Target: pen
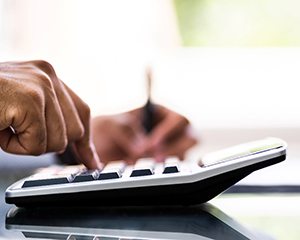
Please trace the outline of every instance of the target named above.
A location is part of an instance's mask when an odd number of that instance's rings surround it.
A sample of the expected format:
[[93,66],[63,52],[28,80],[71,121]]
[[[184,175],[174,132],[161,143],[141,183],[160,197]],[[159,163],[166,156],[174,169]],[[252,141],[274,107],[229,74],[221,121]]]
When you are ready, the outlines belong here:
[[147,94],[147,100],[142,110],[142,124],[145,131],[148,135],[151,132],[154,126],[155,118],[154,120],[155,107],[152,102],[151,100],[152,82],[152,73],[150,69],[148,68],[146,71],[146,76],[147,84],[146,88]]

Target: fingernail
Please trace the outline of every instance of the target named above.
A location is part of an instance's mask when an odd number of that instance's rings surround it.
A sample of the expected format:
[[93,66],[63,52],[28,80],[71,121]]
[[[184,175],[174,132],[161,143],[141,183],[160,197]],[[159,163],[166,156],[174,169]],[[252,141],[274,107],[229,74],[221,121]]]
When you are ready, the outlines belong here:
[[94,163],[95,161],[96,167],[97,169],[101,169],[103,168],[103,164],[102,164],[100,159],[96,151],[94,144],[90,144],[92,145],[90,146],[92,151],[93,157]]

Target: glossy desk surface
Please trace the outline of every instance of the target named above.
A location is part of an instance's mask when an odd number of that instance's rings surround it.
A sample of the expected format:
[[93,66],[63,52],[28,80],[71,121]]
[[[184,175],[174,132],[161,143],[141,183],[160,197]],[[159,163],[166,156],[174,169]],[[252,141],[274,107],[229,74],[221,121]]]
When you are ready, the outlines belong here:
[[108,239],[112,240],[127,239],[169,239],[183,240],[212,239],[259,239],[259,235],[256,232],[250,231],[239,224],[214,207],[208,204],[201,205],[203,206],[187,207],[135,208],[95,209],[63,209],[59,211],[56,209],[38,209],[34,210],[12,209],[8,214],[6,221],[6,228],[15,231],[22,232],[24,236],[29,237],[51,238],[58,239]]

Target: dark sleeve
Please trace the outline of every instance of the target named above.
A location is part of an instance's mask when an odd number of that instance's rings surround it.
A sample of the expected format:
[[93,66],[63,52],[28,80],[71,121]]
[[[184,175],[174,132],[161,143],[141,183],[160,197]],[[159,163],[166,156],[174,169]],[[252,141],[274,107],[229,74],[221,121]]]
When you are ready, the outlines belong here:
[[78,159],[73,151],[71,146],[69,144],[66,149],[62,154],[58,154],[57,160],[58,164],[67,165],[75,165],[79,164],[79,163]]

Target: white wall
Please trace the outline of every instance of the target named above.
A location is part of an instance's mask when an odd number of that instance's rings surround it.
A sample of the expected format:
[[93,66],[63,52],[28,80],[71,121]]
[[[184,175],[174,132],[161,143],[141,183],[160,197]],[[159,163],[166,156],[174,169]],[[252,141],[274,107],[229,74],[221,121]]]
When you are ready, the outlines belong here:
[[166,102],[183,112],[192,119],[197,126],[207,128],[300,128],[300,48],[192,48],[184,48],[171,55],[163,57],[157,61],[157,67],[155,95],[159,102]]
[[2,40],[10,39],[6,43],[7,54],[0,57],[1,60],[12,59],[33,59],[40,58],[49,60],[57,70],[58,75],[87,101],[93,108],[94,114],[114,112],[134,107],[143,103],[145,99],[145,89],[144,72],[147,64],[151,64],[154,58],[159,54],[172,51],[180,45],[180,41],[171,0],[129,0],[125,1],[119,0],[106,1],[92,0],[86,1],[74,0],[26,0],[22,1],[14,0],[5,0],[3,5],[5,9],[3,16],[6,33]]
[[0,60],[29,59],[47,59],[56,67],[58,75],[77,92],[87,102],[91,105],[94,115],[122,111],[141,105],[145,99],[144,69],[147,64],[152,64],[154,71],[154,99],[187,115],[197,127],[202,128],[273,128],[300,128],[299,70],[300,62],[300,50],[296,48],[232,48],[181,48],[172,0],[122,0],[103,1],[91,0],[87,1],[73,0],[2,0],[0,5],[2,29],[0,39]]

